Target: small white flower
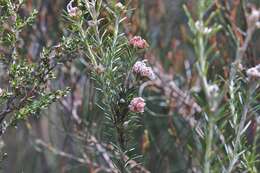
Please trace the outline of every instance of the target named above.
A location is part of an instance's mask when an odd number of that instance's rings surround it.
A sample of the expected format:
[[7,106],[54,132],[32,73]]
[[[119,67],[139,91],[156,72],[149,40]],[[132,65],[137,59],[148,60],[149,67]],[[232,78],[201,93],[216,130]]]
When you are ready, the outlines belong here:
[[257,28],[260,29],[260,22],[257,22],[256,25]]
[[196,21],[195,24],[196,29],[200,30],[200,29],[204,27],[203,22],[201,21]]
[[218,95],[219,89],[218,85],[214,84],[212,85],[210,85],[209,88],[209,92],[212,96],[216,97]]
[[251,15],[250,13],[247,17],[247,21],[248,27],[259,27],[258,24],[259,26],[260,13],[260,9],[252,8],[251,11]]
[[260,78],[260,64],[257,65],[257,66],[250,68],[246,71],[247,75],[250,77]]
[[204,34],[208,34],[212,32],[212,28],[205,27],[203,32]]
[[78,7],[73,7],[72,4],[74,0],[71,0],[67,5],[67,11],[69,15],[69,16],[74,17],[78,15]]
[[115,7],[121,9],[119,10],[124,10],[125,8],[125,7],[122,3],[118,2],[119,3],[116,3]]
[[201,33],[207,35],[205,34],[210,34],[212,32],[212,28],[206,27],[203,22],[204,21],[196,21],[195,24],[196,29]]

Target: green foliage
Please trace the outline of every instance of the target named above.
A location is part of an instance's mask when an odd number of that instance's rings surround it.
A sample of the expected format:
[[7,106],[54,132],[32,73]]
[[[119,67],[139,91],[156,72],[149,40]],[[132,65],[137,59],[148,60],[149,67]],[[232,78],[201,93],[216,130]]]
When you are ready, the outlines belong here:
[[[60,61],[57,49],[49,48],[44,49],[38,61],[34,62],[28,60],[19,48],[19,43],[23,41],[20,35],[25,28],[33,24],[38,13],[35,9],[28,17],[24,18],[21,17],[18,12],[24,1],[19,1],[19,3],[15,3],[9,0],[1,1],[0,6],[1,10],[0,31],[0,45],[3,51],[0,51],[1,62],[6,75],[3,77],[9,81],[8,86],[2,86],[1,102],[2,110],[0,114],[0,123],[6,122],[7,126],[14,125],[18,120],[27,119],[29,115],[37,114],[42,110],[46,108],[51,104],[68,93],[68,89],[62,90],[55,90],[51,91],[47,85],[49,81],[55,79],[55,68]],[[0,130],[3,135],[6,126]]]
[[[229,77],[220,87],[214,79],[209,79],[209,72],[212,68],[210,63],[211,59],[216,57],[220,54],[213,49],[215,45],[210,45],[210,38],[220,31],[222,27],[217,23],[217,19],[221,15],[218,10],[212,11],[207,18],[204,16],[207,9],[206,5],[206,1],[200,1],[198,14],[199,18],[195,22],[186,6],[183,7],[188,17],[190,29],[193,35],[191,41],[196,57],[196,66],[205,97],[201,96],[200,99],[205,101],[203,107],[203,113],[205,117],[205,138],[200,142],[204,143],[204,160],[200,161],[204,172],[218,172],[221,168],[223,172],[233,172],[233,170],[250,170],[251,172],[255,172],[255,160],[257,157],[254,152],[248,152],[248,142],[245,141],[246,132],[249,126],[254,121],[250,121],[246,124],[249,112],[251,108],[254,95],[254,91],[258,88],[257,84],[252,83],[239,68],[239,63],[243,63],[242,60],[244,52],[240,50],[247,46],[247,41],[241,46],[238,44],[236,56],[235,60],[229,68]],[[251,32],[254,31],[254,26],[248,26],[247,35],[248,33],[246,40],[251,39]],[[229,95],[227,102],[223,100],[224,95]],[[244,156],[245,162],[241,161]],[[223,32],[230,32],[230,29]],[[220,142],[221,146],[218,145]]]
[[[252,55],[247,55],[251,48],[249,43],[258,26],[255,18],[255,25],[249,22],[254,7],[249,7],[251,11],[246,11],[245,3],[236,3],[234,8],[232,2],[207,0],[195,1],[188,1],[181,13],[186,14],[183,25],[174,36],[165,34],[167,38],[163,41],[157,40],[157,36],[164,35],[163,26],[157,26],[157,22],[172,22],[165,17],[167,6],[159,6],[165,1],[156,1],[156,7],[149,13],[153,17],[143,17],[140,22],[137,16],[131,17],[134,10],[128,10],[128,2],[125,6],[117,1],[87,0],[72,0],[67,5],[67,11],[63,11],[62,29],[64,36],[60,36],[58,45],[44,48],[33,58],[27,56],[23,37],[23,33],[28,27],[35,28],[34,22],[39,14],[35,10],[26,16],[19,15],[24,4],[23,0],[16,3],[10,0],[0,0],[0,60],[4,74],[0,92],[0,114],[1,134],[5,132],[5,127],[14,126],[20,121],[25,122],[29,135],[34,138],[30,141],[38,152],[49,150],[39,157],[43,160],[58,160],[57,156],[63,157],[59,164],[41,165],[53,168],[42,172],[52,172],[72,170],[95,172],[152,172],[221,172],[225,173],[238,172],[259,172],[259,138],[256,119],[259,115],[259,79],[249,74],[247,69],[253,64],[248,60]],[[57,148],[39,139],[34,139],[35,135],[29,121],[24,121],[31,115],[36,116],[59,99],[60,103],[55,110],[55,120],[47,116],[48,123],[54,126],[49,136],[55,136],[55,140],[47,138],[49,142],[57,143]],[[150,51],[145,49],[148,45],[134,46],[129,39],[132,25],[149,24],[149,26],[140,26],[152,31],[151,38],[156,38]],[[149,80],[136,72],[133,68],[137,61],[146,65],[151,62],[156,73],[156,80]],[[146,105],[145,112],[131,110],[131,102],[138,96],[145,98]],[[241,27],[235,20],[238,8],[240,13],[245,13],[245,21],[241,22],[249,25]],[[129,2],[130,3],[146,3],[150,6],[152,1]],[[162,54],[163,63],[154,57]],[[147,7],[136,13],[143,15]],[[174,26],[166,27],[167,33]],[[60,143],[60,138],[64,138],[65,143]],[[70,97],[63,98],[70,92]],[[174,4],[180,1],[169,1]],[[68,84],[72,89],[65,88]],[[154,20],[156,27],[152,28]],[[39,18],[41,24],[45,23]],[[143,62],[144,57],[149,57]],[[84,168],[78,168],[78,164]],[[185,27],[189,28],[187,33]],[[61,137],[56,139],[56,135]]]
[[[69,26],[71,33],[68,39],[78,43],[76,48],[81,54],[79,61],[84,65],[95,84],[97,95],[95,102],[96,108],[100,109],[104,113],[97,115],[101,117],[102,121],[99,125],[104,132],[98,135],[104,136],[104,140],[113,144],[118,151],[124,153],[132,149],[131,147],[136,144],[131,138],[133,132],[139,124],[140,116],[130,112],[128,107],[132,99],[137,96],[137,92],[139,79],[134,76],[132,72],[132,67],[138,58],[137,54],[140,50],[130,45],[128,39],[123,31],[122,24],[125,19],[123,7],[120,9],[115,2],[111,2],[105,3],[105,2],[93,0],[95,1],[81,1],[74,5],[80,10],[77,16],[71,16],[68,13],[67,20],[71,22]],[[119,161],[119,166],[121,170],[127,169],[126,164],[121,157]],[[100,15],[102,11],[103,16]]]

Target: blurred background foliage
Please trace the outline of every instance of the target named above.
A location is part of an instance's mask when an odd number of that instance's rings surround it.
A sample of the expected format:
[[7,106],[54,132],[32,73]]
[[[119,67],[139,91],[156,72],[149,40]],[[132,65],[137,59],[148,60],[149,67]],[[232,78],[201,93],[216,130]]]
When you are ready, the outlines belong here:
[[[38,139],[51,144],[62,151],[72,153],[76,156],[81,155],[86,144],[84,132],[91,131],[98,139],[102,139],[100,130],[106,130],[99,126],[103,120],[94,104],[95,95],[93,83],[78,61],[72,61],[57,70],[58,77],[54,83],[50,84],[54,88],[69,86],[72,93],[62,101],[53,105],[38,118],[33,117],[23,123],[19,123],[15,129],[9,129],[3,137],[4,144],[3,151],[8,154],[1,164],[1,171],[8,173],[24,172],[29,173],[68,172],[72,173],[87,172],[86,166],[66,157],[62,157],[40,147]],[[144,36],[150,45],[149,51],[143,54],[151,63],[165,71],[178,85],[184,91],[196,88],[198,77],[194,75],[192,65],[195,61],[194,54],[189,38],[188,20],[183,9],[183,3],[191,10],[192,15],[196,18],[196,6],[197,0],[130,0],[121,1],[134,10],[130,13],[124,28],[128,36],[139,35]],[[148,90],[144,94],[147,98],[149,111],[142,116],[142,123],[132,136],[138,142],[133,145],[138,149],[133,153],[140,153],[144,156],[136,159],[152,172],[192,172],[191,167],[200,163],[192,163],[189,152],[198,152],[202,150],[194,131],[188,122],[176,112],[169,111],[166,100]],[[27,57],[31,60],[37,59],[43,47],[57,45],[63,34],[67,35],[67,25],[63,15],[69,1],[57,0],[27,0],[20,13],[26,17],[33,9],[40,10],[35,24],[21,34],[25,41],[22,46]],[[214,68],[218,69],[225,76],[228,65],[232,62],[235,53],[234,44],[223,32],[211,40],[223,53],[214,60]],[[247,63],[248,67],[260,63],[260,38],[259,30],[254,36],[248,52],[248,58]],[[245,20],[240,8],[235,5],[241,0],[227,1],[230,6],[231,14],[240,26],[245,25]],[[259,7],[260,0],[249,1]],[[83,126],[77,124],[82,120],[87,124]],[[224,19],[218,19],[225,26]]]

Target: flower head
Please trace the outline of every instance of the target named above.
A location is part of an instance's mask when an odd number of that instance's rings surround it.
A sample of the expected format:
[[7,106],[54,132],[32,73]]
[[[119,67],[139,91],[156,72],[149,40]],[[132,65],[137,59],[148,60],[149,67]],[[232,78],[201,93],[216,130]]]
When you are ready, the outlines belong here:
[[155,75],[151,67],[147,67],[144,61],[138,61],[134,64],[133,68],[133,72],[136,74],[140,75],[141,77],[145,77],[151,80],[154,80],[155,79]]
[[143,69],[147,66],[146,65],[143,61],[138,61],[134,64],[133,68],[133,72],[137,74],[141,73],[142,69]]
[[260,78],[260,64],[256,66],[248,69],[246,72],[249,77]]
[[125,6],[121,3],[119,2],[115,4],[115,7],[121,10],[124,10],[125,8]]
[[134,99],[130,102],[129,109],[131,112],[140,113],[144,112],[144,108],[146,104],[144,99],[141,97],[134,97],[136,98],[132,98]]
[[140,73],[142,77],[146,77],[150,79],[150,80],[154,80],[155,79],[155,75],[151,67],[146,67],[142,69]]
[[201,33],[207,35],[205,34],[210,34],[212,32],[212,28],[206,27],[203,22],[204,21],[196,21],[195,24],[196,29]]
[[134,46],[135,47],[142,49],[147,48],[149,47],[148,42],[147,44],[146,40],[143,39],[139,36],[134,36],[131,40],[130,38],[129,44]]
[[79,14],[79,10],[78,7],[73,7],[72,4],[74,0],[71,0],[67,5],[67,11],[69,15],[69,16],[74,17],[75,17]]

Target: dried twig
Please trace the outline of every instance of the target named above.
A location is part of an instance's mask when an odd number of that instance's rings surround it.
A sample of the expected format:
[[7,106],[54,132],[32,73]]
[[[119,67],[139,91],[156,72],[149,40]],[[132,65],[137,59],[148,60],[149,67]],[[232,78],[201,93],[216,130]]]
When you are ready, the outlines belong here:
[[175,83],[170,76],[163,71],[158,68],[159,67],[154,67],[154,71],[155,71],[157,75],[157,79],[154,81],[150,81],[143,83],[141,87],[140,88],[139,95],[141,95],[144,88],[150,86],[154,86],[162,91],[164,95],[170,102],[169,101],[169,105],[171,109],[176,109],[180,115],[182,115],[184,119],[188,121],[192,127],[194,127],[196,123],[196,121],[193,115],[197,112],[201,112],[201,108],[188,93],[181,90]]

